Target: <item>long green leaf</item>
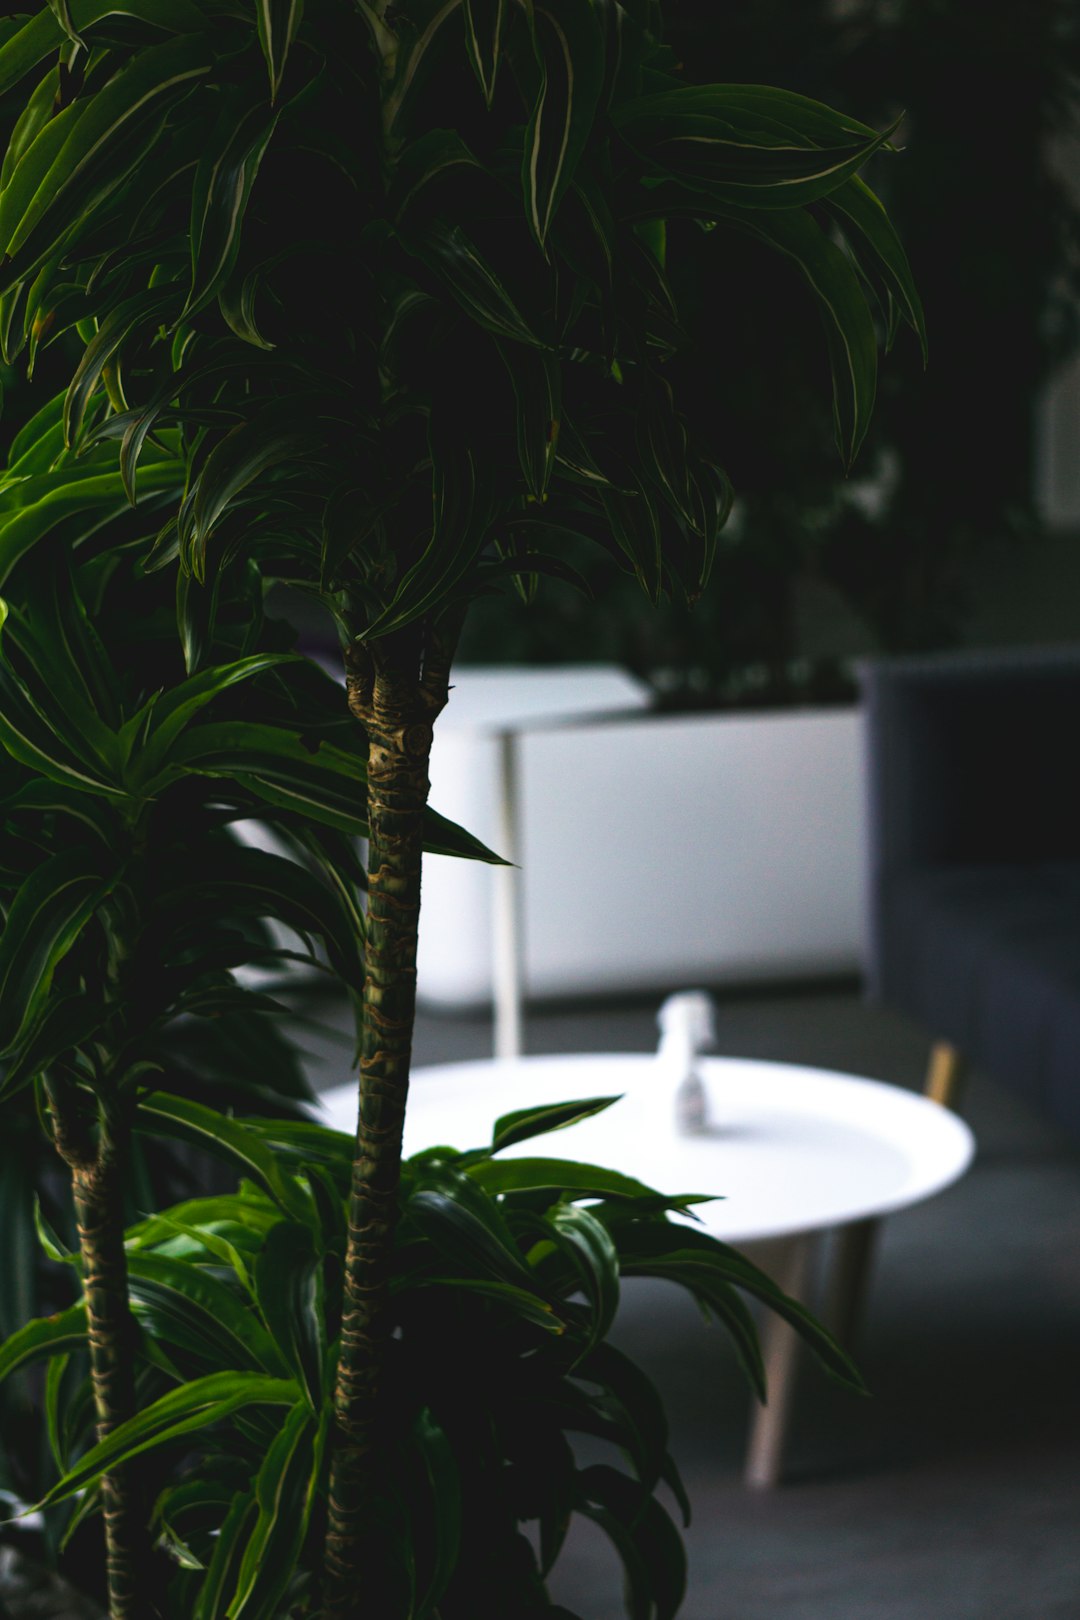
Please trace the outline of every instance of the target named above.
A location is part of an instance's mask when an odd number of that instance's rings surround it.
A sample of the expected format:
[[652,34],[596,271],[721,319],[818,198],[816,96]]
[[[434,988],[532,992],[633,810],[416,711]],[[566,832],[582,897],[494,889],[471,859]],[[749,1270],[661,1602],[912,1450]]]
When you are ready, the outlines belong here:
[[[511,1192],[549,1190],[556,1195],[564,1193],[576,1198],[658,1199],[662,1196],[636,1179],[597,1166],[568,1160],[536,1158],[516,1158],[504,1160],[485,1160],[469,1166],[467,1174],[490,1196]],[[681,1199],[669,1200],[673,1207],[680,1206]]]
[[89,402],[107,367],[114,363],[130,334],[175,300],[174,291],[158,288],[142,291],[123,301],[111,310],[86,348],[73,376],[64,401],[64,441],[70,445],[78,438]]
[[59,788],[99,795],[104,798],[123,799],[123,791],[117,782],[111,781],[100,757],[94,757],[68,714],[47,695],[48,710],[44,713],[4,659],[0,657],[0,746],[12,757]]
[[41,1358],[65,1354],[74,1349],[83,1347],[86,1341],[86,1306],[81,1302],[53,1316],[32,1320],[8,1337],[0,1346],[0,1382],[19,1367]]
[[[276,125],[276,116],[268,114],[265,105],[249,106],[250,97],[245,89],[244,94],[228,98],[200,156],[193,187],[190,237],[192,266],[190,292],[181,318],[187,318],[214,299],[225,284],[237,260],[243,223],[258,171]],[[298,15],[303,0],[256,0],[261,36],[264,18],[270,13],[283,11]]]
[[308,1169],[314,1164],[326,1165],[340,1175],[350,1173],[355,1151],[355,1135],[334,1129],[306,1119],[296,1119],[249,1117],[244,1121],[246,1129],[258,1135],[280,1153],[293,1159],[298,1166]]
[[75,45],[85,48],[85,42],[77,33],[71,16],[69,0],[48,0],[48,4],[56,16],[67,38]]
[[[130,502],[118,471],[76,467],[66,471],[63,477],[54,474],[27,481],[19,487],[20,503],[17,509],[6,512],[0,504],[0,588],[4,585],[15,564],[36,544],[53,534],[61,525],[72,540],[86,538],[126,510]],[[159,492],[177,492],[182,485],[183,466],[171,458],[145,462],[141,476],[143,497]]]
[[296,468],[321,444],[317,427],[301,408],[279,402],[231,430],[212,450],[193,488],[193,497],[180,518],[181,556],[199,579],[204,577],[206,547],[216,525],[249,487],[262,476],[282,467]]
[[254,1490],[236,1494],[215,1538],[212,1556],[197,1597],[192,1620],[224,1620],[226,1603],[234,1587],[250,1527],[257,1514]]
[[507,367],[515,397],[518,456],[530,502],[546,502],[555,460],[562,411],[561,400],[562,374],[558,357],[546,351],[499,344],[499,351]]
[[152,1337],[196,1354],[200,1359],[231,1370],[254,1369],[285,1377],[291,1370],[287,1359],[255,1315],[228,1286],[203,1267],[162,1255],[142,1252],[128,1254],[129,1286],[134,1314]]
[[272,101],[276,100],[281,84],[289,51],[297,35],[303,16],[303,0],[256,0],[256,13],[259,42],[267,65]]
[[[142,711],[146,718],[146,742],[131,766],[130,779],[143,790],[166,768],[178,738],[207,705],[222,693],[272,668],[298,662],[295,654],[265,653],[250,656],[200,671],[179,683],[164,695],[156,698]],[[140,718],[136,723],[135,730],[143,729]]]
[[48,994],[55,970],[74,945],[105,897],[112,891],[122,874],[119,867],[104,871],[98,854],[80,847],[60,853],[43,862],[22,884],[9,911],[0,940],[0,1051],[10,1051],[30,1025]]
[[926,332],[922,306],[903,246],[881,202],[870,188],[857,176],[830,194],[825,205],[838,219],[849,240],[869,251],[874,266],[880,274],[907,321],[919,338],[924,360],[927,354]]
[[[242,722],[203,725],[195,729],[172,750],[171,765],[190,773],[231,778],[268,802],[356,837],[366,837],[366,766],[361,757],[324,742],[309,746],[282,728]],[[506,863],[476,838],[429,807],[424,815],[424,847],[426,851],[497,864]]]
[[64,1440],[64,1427],[61,1403],[65,1375],[70,1364],[70,1353],[63,1353],[54,1356],[49,1362],[45,1378],[44,1410],[47,1436],[51,1455],[58,1472],[66,1472],[68,1462]]
[[528,345],[540,345],[540,339],[533,330],[501,276],[459,224],[449,225],[442,221],[433,221],[420,233],[404,239],[406,246],[420,257],[439,277],[449,295],[475,324],[498,338]]
[[562,1335],[565,1331],[565,1324],[553,1305],[525,1288],[489,1278],[446,1276],[440,1276],[410,1280],[410,1288],[448,1289],[452,1292],[461,1292],[489,1299],[508,1308],[513,1317],[530,1322],[551,1334]]
[[[438,128],[426,132],[406,147],[395,164],[393,182],[387,201],[388,211],[395,220],[402,222],[414,205],[430,200],[437,219],[445,193],[437,190],[434,195],[427,190],[430,184],[451,169],[462,168],[479,169],[478,160],[459,133],[454,129]],[[400,320],[403,307],[422,307],[428,300],[416,289],[407,286],[398,311],[391,319],[391,332]],[[383,343],[392,342],[389,332]]]
[[682,1602],[686,1586],[686,1560],[682,1539],[664,1509],[637,1484],[616,1470],[605,1465],[595,1465],[580,1472],[581,1512],[594,1519],[608,1534],[616,1548],[633,1583],[631,1613],[638,1620],[673,1620]]
[[[74,131],[89,109],[89,100],[79,100],[56,113],[42,128],[13,169],[0,195],[0,246],[10,255],[17,234],[70,133]],[[40,204],[43,210],[47,199]]]
[[0,94],[5,93],[62,44],[64,39],[63,29],[54,13],[47,7],[42,9],[20,28],[0,43]]
[[236,1121],[190,1099],[154,1092],[140,1099],[137,1126],[143,1130],[195,1143],[213,1154],[227,1158],[255,1177],[286,1214],[302,1221],[311,1219],[311,1207],[306,1196],[293,1178],[283,1171],[276,1157],[255,1134]]
[[620,1095],[556,1104],[542,1105],[516,1110],[500,1117],[494,1125],[490,1152],[496,1153],[516,1143],[569,1126],[600,1113],[622,1099]]
[[629,1219],[615,1205],[601,1213],[619,1248],[622,1273],[647,1275],[654,1264],[678,1268],[683,1285],[704,1293],[716,1281],[732,1285],[757,1298],[796,1328],[827,1372],[858,1392],[865,1389],[857,1367],[810,1312],[786,1294],[759,1268],[734,1249],[698,1229]]
[[8,453],[5,481],[49,471],[64,449],[62,417],[64,395],[55,394],[45,402],[33,416],[15,434]]
[[658,605],[662,595],[664,580],[663,566],[664,558],[662,529],[656,504],[648,487],[643,486],[629,493],[613,488],[599,490],[599,495],[611,536],[629,560],[640,584],[654,605]]
[[[207,43],[188,35],[148,49],[131,60],[102,89],[82,103],[76,101],[69,110],[77,115],[66,128],[66,137],[39,180],[36,165],[21,184],[19,175],[33,157],[33,147],[10,182],[12,223],[5,229],[3,246],[10,259],[17,260],[23,275],[40,254],[51,219],[59,226],[71,194],[85,183],[89,165],[111,151],[115,157],[105,189],[114,191],[143,155],[141,148],[128,146],[123,159],[119,159],[118,142],[151,113],[156,117],[165,98],[173,99],[186,92],[192,83],[211,69]],[[48,125],[38,141],[50,137]],[[99,182],[95,192],[100,196],[103,182]]]
[[591,132],[604,81],[604,46],[593,0],[537,0],[532,9],[533,44],[540,70],[540,87],[526,131],[523,154],[523,185],[527,218],[538,243],[544,247],[557,206],[571,182]]
[[486,539],[491,510],[490,492],[479,485],[475,453],[460,433],[460,427],[433,417],[430,429],[434,519],[429,541],[421,557],[405,572],[387,608],[366,627],[362,640],[375,641],[422,617],[427,612],[442,606],[475,565]]
[[[119,685],[109,656],[93,627],[78,588],[67,552],[49,557],[39,552],[23,567],[20,582],[23,610],[9,622],[4,649],[17,648],[25,679],[19,683],[17,711],[40,721],[92,773],[115,783],[119,779],[120,751],[115,727],[119,721]],[[12,696],[16,677],[13,673],[4,680]]]
[[[158,1251],[176,1258],[187,1258],[199,1263],[216,1260],[233,1272],[237,1280],[247,1292],[251,1292],[250,1257],[245,1258],[231,1237],[241,1235],[247,1241],[253,1236],[251,1229],[243,1226],[238,1234],[234,1225],[225,1233],[215,1226],[193,1226],[170,1214],[159,1218],[166,1233],[175,1233],[175,1238],[168,1236]],[[176,1240],[187,1240],[187,1254],[178,1252]]]
[[872,141],[878,138],[879,132],[848,114],[799,93],[771,86],[747,83],[716,83],[707,85],[674,87],[624,105],[623,115],[634,119],[644,107],[661,116],[678,113],[731,119],[735,128],[744,126],[781,143],[800,142],[805,149]]
[[666,175],[703,188],[718,205],[773,210],[817,202],[850,178],[889,138],[893,130],[878,132],[841,117],[817,102],[760,86],[714,85],[703,87],[682,87],[643,97],[620,108],[614,117],[621,134],[641,155],[657,166],[657,180]]
[[[169,32],[198,31],[206,26],[206,16],[189,0],[68,0],[68,14],[74,33],[86,36],[100,20],[113,16],[125,16]],[[40,11],[0,45],[0,94],[6,92],[55,50],[65,43],[65,29],[54,9],[47,8]]]
[[552,1232],[563,1253],[573,1266],[591,1308],[591,1319],[587,1337],[587,1347],[591,1348],[605,1338],[612,1324],[619,1301],[619,1264],[617,1248],[607,1228],[585,1208],[572,1204],[557,1204],[545,1217],[545,1223]]
[[506,10],[506,0],[465,0],[464,9],[467,48],[469,59],[481,88],[488,110],[492,106],[502,47],[502,36]]
[[171,1207],[165,1214],[149,1217],[128,1228],[125,1241],[129,1249],[136,1250],[172,1243],[179,1232],[198,1232],[200,1236],[195,1246],[196,1251],[204,1245],[200,1229],[228,1236],[232,1244],[250,1253],[257,1253],[271,1228],[281,1222],[281,1211],[274,1201],[249,1183],[242,1194],[225,1194],[190,1200]]
[[479,1275],[527,1289],[534,1283],[513,1236],[494,1202],[484,1196],[473,1180],[449,1164],[423,1164],[420,1187],[409,1198],[406,1206],[409,1217],[454,1267],[465,1267],[464,1274]]
[[[15,169],[44,127],[55,115],[60,94],[60,67],[58,63],[42,75],[23,107],[11,131],[0,167],[0,195],[6,187]],[[0,56],[4,47],[0,43]]]
[[313,1249],[310,1229],[282,1222],[269,1234],[256,1260],[254,1274],[257,1301],[263,1318],[291,1373],[301,1381],[310,1410],[317,1414],[321,1408],[323,1371],[327,1355],[326,1310],[321,1259]]
[[294,1381],[254,1373],[220,1372],[196,1379],[163,1396],[111,1432],[107,1438],[93,1446],[38,1504],[40,1509],[62,1501],[96,1481],[104,1473],[135,1456],[193,1432],[205,1429],[252,1405],[295,1407],[300,1393]]
[[[16,753],[19,738],[36,737],[46,753],[66,750],[90,777],[114,784],[119,778],[119,752],[116,733],[100,710],[113,711],[113,691],[98,648],[68,579],[70,593],[63,606],[57,597],[43,601],[26,592],[28,611],[12,624],[7,647],[17,646],[26,679],[20,680],[6,660],[2,684],[9,711],[0,740],[11,742]],[[54,578],[59,583],[66,570],[54,566]]]
[[855,268],[847,255],[830,240],[809,214],[799,208],[769,214],[762,211],[749,215],[713,209],[715,216],[754,236],[795,262],[814,293],[824,324],[833,379],[835,428],[838,446],[847,466],[854,460],[868,428],[876,391],[877,363],[877,340],[869,307]]
[[302,1547],[315,1494],[318,1457],[315,1421],[305,1402],[299,1402],[287,1416],[258,1473],[254,1494],[259,1512],[242,1556],[235,1592],[226,1611],[229,1620],[274,1620],[280,1612],[279,1604],[294,1573],[297,1557]]
[[243,277],[233,274],[219,292],[219,308],[223,319],[232,332],[244,342],[264,351],[272,351],[276,344],[265,338],[259,328],[256,318],[256,300],[264,279],[263,266]]
[[0,1100],[6,1100],[38,1079],[47,1068],[63,1056],[91,1041],[109,1016],[109,1009],[80,992],[48,997],[38,1017],[25,1028],[20,1039],[13,1043],[0,1083]]
[[395,35],[390,33],[379,19],[375,8],[365,3],[363,9],[381,49],[393,55],[395,67],[394,82],[384,102],[384,122],[387,132],[391,131],[411,93],[424,79],[428,61],[428,53],[438,38],[440,29],[462,5],[463,0],[414,0],[408,26]]
[[676,1250],[638,1265],[621,1256],[621,1268],[624,1275],[645,1275],[662,1278],[675,1283],[693,1295],[707,1317],[716,1317],[722,1322],[730,1337],[741,1367],[757,1398],[763,1402],[767,1397],[765,1370],[758,1333],[753,1318],[741,1297],[720,1266],[711,1264],[700,1255],[690,1259]]
[[698,526],[699,514],[691,485],[688,440],[685,424],[676,412],[671,387],[663,377],[647,379],[642,390],[636,437],[642,468],[654,481],[671,509],[692,528]]
[[166,889],[160,896],[160,905],[182,915],[191,913],[201,904],[209,911],[226,906],[233,914],[274,918],[302,937],[312,934],[322,941],[334,972],[359,991],[363,983],[363,961],[360,942],[349,917],[339,905],[336,894],[295,861],[257,849],[236,847],[220,849],[202,856],[195,868],[179,871],[177,887]]
[[652,1492],[663,1473],[667,1454],[668,1426],[662,1399],[651,1379],[631,1358],[609,1343],[598,1343],[573,1369],[572,1378],[596,1387],[597,1393],[589,1397],[592,1408],[617,1425],[627,1454],[644,1489]]
[[457,1566],[462,1532],[462,1482],[453,1449],[445,1431],[428,1408],[422,1408],[413,1424],[412,1443],[421,1464],[430,1499],[432,1555],[427,1588],[415,1603],[415,1620],[430,1620],[438,1611],[438,1607]]

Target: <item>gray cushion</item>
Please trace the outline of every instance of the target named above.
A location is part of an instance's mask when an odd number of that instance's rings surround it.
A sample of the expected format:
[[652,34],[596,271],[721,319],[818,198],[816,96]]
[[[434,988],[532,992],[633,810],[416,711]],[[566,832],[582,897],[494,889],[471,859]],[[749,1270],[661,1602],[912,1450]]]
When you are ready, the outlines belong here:
[[1067,1126],[1080,1133],[1080,861],[1030,864],[939,866],[892,872],[883,885],[880,914],[888,920],[880,942],[882,975],[890,999],[960,1048],[971,1060],[1010,1083]]

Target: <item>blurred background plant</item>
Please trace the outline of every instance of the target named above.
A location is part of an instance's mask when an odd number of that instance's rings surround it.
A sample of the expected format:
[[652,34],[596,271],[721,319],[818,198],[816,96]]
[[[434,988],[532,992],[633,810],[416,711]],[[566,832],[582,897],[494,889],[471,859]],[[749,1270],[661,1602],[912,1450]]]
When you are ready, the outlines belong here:
[[[478,603],[466,627],[460,661],[554,663],[589,657],[621,663],[653,683],[662,702],[684,708],[846,700],[853,696],[846,660],[861,653],[915,651],[964,643],[970,634],[980,571],[1021,556],[1038,564],[1049,537],[1037,504],[1039,407],[1047,383],[1080,341],[1080,206],[1062,157],[1080,110],[1080,12],[1067,0],[989,0],[975,13],[963,0],[770,0],[748,7],[725,0],[671,0],[666,37],[697,79],[741,78],[784,84],[881,127],[904,114],[896,139],[904,156],[874,179],[907,249],[926,313],[932,364],[924,371],[915,345],[898,344],[882,374],[873,422],[853,470],[846,475],[833,447],[824,350],[809,295],[790,266],[752,240],[727,231],[694,254],[669,255],[690,344],[678,359],[677,391],[722,450],[738,498],[721,540],[710,591],[692,610],[665,602],[654,612],[625,580],[608,581],[594,602],[548,580],[529,609],[502,599]],[[576,566],[595,579],[596,563],[583,551]]]

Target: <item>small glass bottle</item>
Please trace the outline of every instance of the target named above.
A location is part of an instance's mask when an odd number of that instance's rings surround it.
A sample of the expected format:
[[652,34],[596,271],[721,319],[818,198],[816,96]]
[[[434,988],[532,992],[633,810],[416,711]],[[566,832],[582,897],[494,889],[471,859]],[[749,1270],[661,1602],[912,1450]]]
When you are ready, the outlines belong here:
[[657,1056],[658,1065],[672,1100],[675,1127],[680,1134],[701,1134],[708,1129],[708,1094],[697,1061],[701,1048],[715,1045],[715,1008],[711,997],[705,991],[686,991],[670,996],[661,1006],[657,1017],[661,1035]]

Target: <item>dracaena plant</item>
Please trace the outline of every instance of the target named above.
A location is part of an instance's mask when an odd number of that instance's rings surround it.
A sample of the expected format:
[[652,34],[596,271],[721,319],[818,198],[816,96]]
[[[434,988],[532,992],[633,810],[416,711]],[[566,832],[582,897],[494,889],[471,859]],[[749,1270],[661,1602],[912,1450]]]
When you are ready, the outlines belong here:
[[[552,1604],[546,1586],[575,1513],[594,1521],[610,1539],[626,1571],[628,1612],[638,1620],[673,1620],[686,1583],[682,1537],[656,1493],[663,1482],[687,1519],[690,1509],[667,1443],[663,1408],[646,1374],[607,1341],[623,1278],[660,1277],[688,1289],[708,1318],[725,1324],[754,1387],[764,1390],[756,1333],[742,1295],[755,1296],[791,1319],[835,1375],[853,1382],[852,1367],[808,1317],[747,1260],[685,1219],[699,1199],[669,1197],[604,1167],[501,1152],[619,1102],[600,1098],[510,1114],[496,1122],[491,1142],[473,1150],[429,1149],[403,1165],[389,1283],[395,1329],[380,1412],[384,1465],[377,1519],[387,1552],[381,1611],[430,1620],[576,1619]],[[216,1120],[210,1110],[159,1094],[145,1099],[144,1129],[205,1133],[247,1178],[238,1193],[189,1200],[133,1225],[125,1240],[145,1406],[106,1438],[88,1447],[85,1399],[67,1364],[87,1343],[89,1294],[61,1314],[29,1323],[0,1350],[0,1378],[41,1357],[49,1361],[50,1423],[62,1472],[44,1506],[98,1490],[108,1471],[139,1460],[161,1487],[152,1508],[153,1534],[172,1556],[156,1595],[169,1620],[278,1620],[315,1613],[326,1521],[334,1368],[352,1153],[350,1138],[312,1123]],[[581,1463],[574,1441],[604,1442],[605,1459]]]
[[[150,591],[137,578],[138,539],[116,533],[116,501],[125,506],[115,447],[108,445],[75,463],[58,438],[62,400],[57,399],[17,435],[0,489],[0,529],[6,541],[29,525],[41,541],[12,571],[0,611],[0,810],[5,836],[0,888],[0,1103],[8,1119],[20,1095],[33,1092],[72,1180],[98,1433],[103,1437],[136,1411],[134,1357],[123,1239],[136,1109],[149,1085],[196,1093],[212,1078],[215,1104],[288,1107],[274,1088],[303,1092],[293,1051],[269,1021],[287,1009],[270,993],[283,969],[299,962],[332,973],[358,1000],[362,983],[362,869],[353,843],[366,829],[355,797],[363,766],[333,741],[348,726],[331,680],[293,653],[228,647],[228,614],[221,614],[219,651],[234,654],[187,675],[174,629],[173,592]],[[103,1482],[110,1600],[114,1614],[144,1613],[138,1584],[146,1565],[143,1503],[118,1472]],[[478,849],[431,816],[429,833],[438,848]],[[251,646],[274,635],[249,612],[239,618],[241,641]],[[183,474],[167,451],[151,462],[162,484]],[[35,1186],[24,1165],[18,1186],[22,1227]],[[7,1250],[7,1261],[27,1276],[26,1255]],[[261,1064],[254,1077],[236,1048]]]
[[[878,341],[922,320],[903,251],[860,170],[888,136],[802,97],[754,85],[693,86],[661,42],[662,6],[649,0],[308,0],[307,6],[230,0],[58,0],[0,31],[0,94],[15,111],[0,180],[0,328],[9,358],[75,330],[85,342],[64,406],[64,442],[89,454],[113,438],[129,497],[143,500],[158,435],[173,433],[186,475],[145,567],[180,571],[180,632],[193,671],[238,569],[314,593],[339,630],[370,834],[359,1107],[332,1446],[325,1612],[335,1620],[367,1609],[379,1614],[383,1539],[373,1528],[381,1478],[377,1417],[389,1342],[389,1279],[412,1031],[422,832],[432,725],[447,700],[453,651],[469,601],[508,582],[528,595],[544,574],[568,572],[559,550],[567,535],[595,540],[652,595],[693,600],[704,587],[729,499],[720,446],[700,444],[664,373],[683,336],[666,268],[668,219],[750,233],[786,257],[817,299],[832,367],[838,445],[846,460],[856,454],[873,400]],[[35,541],[26,530],[0,553],[0,574]]]

